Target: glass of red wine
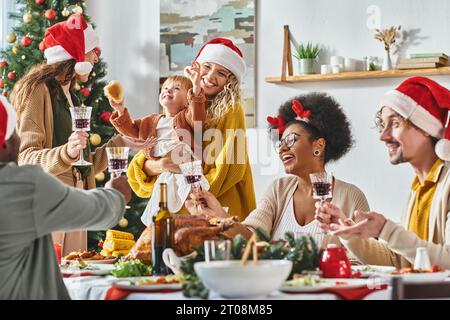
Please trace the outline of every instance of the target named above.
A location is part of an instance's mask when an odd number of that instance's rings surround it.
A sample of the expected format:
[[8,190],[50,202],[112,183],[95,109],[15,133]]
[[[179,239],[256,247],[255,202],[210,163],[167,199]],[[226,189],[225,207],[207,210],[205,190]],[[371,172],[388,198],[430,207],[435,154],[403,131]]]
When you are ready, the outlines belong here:
[[110,173],[116,176],[120,176],[121,174],[126,172],[128,167],[129,147],[107,147],[106,149],[108,160],[108,169]]
[[327,199],[332,199],[332,188],[333,178],[332,173],[322,172],[320,173],[313,173],[309,175],[311,180],[313,191],[313,198],[320,200],[322,205]]
[[180,168],[185,178],[187,183],[191,186],[191,190],[194,195],[198,195],[201,190],[201,184],[200,182],[202,178],[203,174],[202,162],[199,160],[194,161],[180,164]]
[[[70,107],[70,109],[72,120],[72,130],[76,132],[80,132],[81,131],[86,132],[90,132],[90,122],[92,110],[92,107],[82,106],[75,107]],[[72,164],[74,166],[89,166],[93,164],[84,159],[83,150],[80,150],[80,156],[78,161]]]

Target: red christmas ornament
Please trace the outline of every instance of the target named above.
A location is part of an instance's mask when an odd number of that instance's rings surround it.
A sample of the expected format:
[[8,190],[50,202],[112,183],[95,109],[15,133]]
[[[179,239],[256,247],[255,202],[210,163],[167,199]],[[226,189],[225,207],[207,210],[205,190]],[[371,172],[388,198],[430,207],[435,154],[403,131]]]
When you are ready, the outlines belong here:
[[100,118],[99,116],[101,122],[104,124],[110,124],[110,118],[112,114],[111,112],[107,111],[103,111],[102,113],[101,111]]
[[98,247],[101,248],[103,248],[103,241],[99,241],[98,243]]
[[31,45],[32,43],[33,42],[31,38],[27,36],[24,36],[21,41],[21,45],[24,47],[27,47]]
[[1,70],[9,65],[8,64],[6,61],[5,61],[0,61],[0,70]]
[[15,75],[14,72],[10,71],[12,72],[7,73],[9,74],[7,75],[10,80],[14,80],[15,79]]
[[39,44],[39,49],[40,51],[44,51],[46,49],[44,40],[42,40]]
[[7,95],[9,94],[5,91],[3,91],[2,95],[5,97],[9,96]]
[[43,4],[44,2],[45,4],[45,0],[35,0],[35,3],[39,5]]
[[2,78],[0,78],[0,88],[4,88],[4,79]]
[[85,97],[89,97],[90,96],[90,92],[89,88],[82,88],[80,91],[80,93],[84,95]]
[[56,18],[57,14],[57,12],[56,11],[52,9],[49,9],[45,11],[45,17],[47,20],[52,21]]

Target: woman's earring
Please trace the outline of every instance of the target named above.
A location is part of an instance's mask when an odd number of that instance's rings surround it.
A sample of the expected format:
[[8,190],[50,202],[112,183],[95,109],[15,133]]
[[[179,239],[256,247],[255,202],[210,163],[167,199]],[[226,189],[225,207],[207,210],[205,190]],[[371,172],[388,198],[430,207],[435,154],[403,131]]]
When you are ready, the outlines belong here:
[[313,152],[314,156],[319,157],[321,153],[322,152],[318,149],[317,149]]

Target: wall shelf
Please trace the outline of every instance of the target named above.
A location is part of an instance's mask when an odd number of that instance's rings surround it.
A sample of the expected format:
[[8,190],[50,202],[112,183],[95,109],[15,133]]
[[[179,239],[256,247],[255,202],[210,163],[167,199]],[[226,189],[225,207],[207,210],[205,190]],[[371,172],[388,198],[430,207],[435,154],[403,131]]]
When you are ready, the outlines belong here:
[[293,76],[287,76],[285,81],[281,81],[281,77],[266,77],[264,81],[271,83],[293,83],[308,82],[327,81],[350,80],[370,79],[381,78],[389,78],[402,77],[419,76],[442,75],[450,75],[450,65],[445,67],[422,69],[417,69],[401,70],[397,69],[386,71],[372,71],[350,72],[345,72],[337,74],[329,74],[325,75],[317,74]]

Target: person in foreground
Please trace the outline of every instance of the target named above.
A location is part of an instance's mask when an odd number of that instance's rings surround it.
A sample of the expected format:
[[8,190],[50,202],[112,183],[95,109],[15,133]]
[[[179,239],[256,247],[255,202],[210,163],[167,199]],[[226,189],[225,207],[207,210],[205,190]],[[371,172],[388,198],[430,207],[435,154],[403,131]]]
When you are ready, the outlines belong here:
[[108,182],[108,188],[85,191],[68,186],[44,171],[41,167],[33,165],[17,166],[20,138],[15,132],[16,114],[6,99],[0,96],[0,202],[2,206],[0,214],[0,299],[70,299],[61,276],[54,249],[51,233],[58,230],[72,230],[82,228],[93,230],[104,230],[116,225],[124,213],[126,204],[131,198],[131,190],[124,176]]
[[[282,105],[276,118],[268,117],[270,128],[276,130],[276,148],[280,159],[283,163],[286,173],[291,175],[274,181],[255,210],[244,220],[242,225],[234,230],[249,238],[252,229],[260,228],[274,240],[283,238],[286,232],[293,232],[300,235],[309,235],[313,237],[319,247],[324,247],[330,242],[338,244],[337,238],[325,237],[318,223],[315,219],[315,205],[317,200],[313,198],[312,185],[309,174],[314,173],[324,173],[325,165],[332,161],[338,160],[351,149],[353,142],[349,123],[339,104],[331,97],[323,93],[312,93],[293,98]],[[334,178],[332,203],[343,208],[346,216],[351,216],[355,210],[368,210],[369,206],[363,192],[353,185]],[[206,192],[200,196],[205,198],[208,207],[197,210],[197,199],[187,201],[186,206],[192,214],[200,214],[211,216],[227,217],[227,213],[222,208],[220,204],[212,194]]]
[[409,163],[417,176],[413,180],[401,226],[375,212],[360,212],[356,214],[356,223],[346,218],[337,206],[327,205],[317,210],[317,218],[324,230],[331,230],[333,234],[339,236],[349,251],[365,264],[390,265],[400,268],[409,267],[414,263],[417,248],[425,247],[431,262],[445,268],[450,268],[450,169],[450,127],[445,128],[450,106],[450,91],[430,79],[422,77],[413,77],[405,81],[395,90],[388,92],[381,101],[381,108],[377,114],[377,124],[380,130],[380,140],[386,144],[391,164]]

